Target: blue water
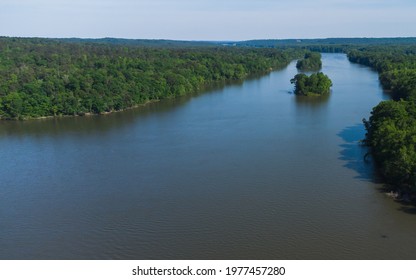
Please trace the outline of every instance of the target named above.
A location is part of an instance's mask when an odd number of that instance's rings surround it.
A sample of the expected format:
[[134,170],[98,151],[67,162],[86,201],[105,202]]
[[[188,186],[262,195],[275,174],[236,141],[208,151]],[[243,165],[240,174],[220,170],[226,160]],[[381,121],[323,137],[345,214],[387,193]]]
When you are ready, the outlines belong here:
[[0,123],[0,258],[5,259],[349,259],[416,259],[416,225],[413,214],[409,214],[379,191],[383,184],[377,182],[371,162],[363,161],[366,150],[357,143],[365,137],[362,121],[380,101],[387,98],[380,87],[377,74],[368,68],[350,63],[344,54],[323,54],[323,72],[331,78],[334,84],[331,95],[325,98],[300,98],[293,95],[290,80],[297,72],[294,62],[284,69],[261,77],[189,97],[156,103],[140,108],[110,115]]

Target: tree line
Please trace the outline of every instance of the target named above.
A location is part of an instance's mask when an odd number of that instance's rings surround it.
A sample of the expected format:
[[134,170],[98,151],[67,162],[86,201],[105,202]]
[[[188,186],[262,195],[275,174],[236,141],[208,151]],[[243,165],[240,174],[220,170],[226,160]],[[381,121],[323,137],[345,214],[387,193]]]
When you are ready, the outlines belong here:
[[367,132],[365,142],[370,148],[373,156],[383,176],[389,183],[403,187],[413,189],[416,185],[416,47],[412,46],[379,46],[353,50],[348,53],[350,61],[366,65],[375,69],[379,72],[380,81],[384,88],[392,94],[393,100],[380,102],[380,104],[373,108],[369,120],[364,120]]
[[240,80],[250,75],[267,72],[272,69],[284,67],[291,61],[301,55],[302,51],[290,49],[286,50],[258,48],[203,47],[171,48],[146,47],[85,42],[71,42],[49,39],[4,38],[0,39],[0,119],[26,119],[49,116],[96,114],[126,109],[144,103],[198,92],[208,85],[223,81]]
[[317,73],[314,73],[309,76],[303,73],[295,75],[295,76],[291,81],[292,84],[295,84],[295,89],[294,93],[297,95],[312,96],[316,96],[328,94],[330,93],[330,89],[332,85],[332,82],[329,77],[321,72]]
[[307,52],[304,56],[304,58],[299,60],[298,60],[296,65],[297,69],[304,71],[316,71],[321,69],[322,67],[321,54],[316,52]]

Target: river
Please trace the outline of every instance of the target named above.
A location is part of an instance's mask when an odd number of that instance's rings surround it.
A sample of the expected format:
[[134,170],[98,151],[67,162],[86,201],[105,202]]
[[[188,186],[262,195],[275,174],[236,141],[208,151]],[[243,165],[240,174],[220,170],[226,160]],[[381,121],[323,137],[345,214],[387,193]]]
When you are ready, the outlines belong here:
[[290,80],[297,72],[294,62],[284,69],[261,77],[189,97],[150,104],[144,107],[108,115],[0,123],[0,259],[416,259],[416,224],[413,210],[393,201],[380,191],[382,185],[376,177],[372,163],[364,160],[366,150],[357,143],[365,137],[362,121],[380,101],[387,98],[379,84],[377,73],[366,67],[350,63],[344,54],[323,54],[323,70],[333,81],[332,93],[326,98],[301,98],[294,96]]

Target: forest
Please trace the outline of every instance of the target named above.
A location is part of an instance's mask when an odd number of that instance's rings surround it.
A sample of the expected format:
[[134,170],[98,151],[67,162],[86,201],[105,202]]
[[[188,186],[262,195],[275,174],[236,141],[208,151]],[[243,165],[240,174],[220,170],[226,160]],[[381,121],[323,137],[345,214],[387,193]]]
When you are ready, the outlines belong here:
[[266,47],[268,48],[273,47],[288,48],[299,47],[309,49],[309,50],[323,48],[331,50],[344,50],[347,48],[360,48],[370,46],[387,46],[410,45],[416,43],[416,37],[404,37],[402,38],[337,38],[315,39],[279,39],[257,40],[251,40],[238,42],[234,42],[237,46],[260,47]]
[[243,79],[248,76],[268,72],[273,69],[284,67],[292,60],[302,55],[304,51],[291,49],[285,50],[262,48],[233,48],[217,46],[211,47],[195,47],[189,46],[185,48],[180,45],[173,48],[165,47],[150,47],[138,45],[126,45],[98,43],[87,41],[26,38],[11,38],[1,37],[0,45],[0,119],[28,119],[49,116],[96,114],[122,110],[152,101],[175,97],[197,92],[214,83]]
[[369,66],[378,71],[381,83],[384,89],[391,93],[393,100],[387,101],[383,101],[372,110],[369,120],[363,120],[367,131],[365,142],[370,148],[373,156],[383,176],[389,184],[403,188],[412,189],[416,186],[416,47],[412,46],[375,46],[371,47],[352,50],[348,53],[349,61]]
[[294,93],[297,95],[312,96],[316,96],[328,94],[330,93],[330,89],[332,85],[332,82],[329,77],[321,72],[317,73],[314,73],[309,76],[305,74],[301,73],[296,75],[291,81],[292,84],[295,84],[295,89]]
[[321,54],[316,52],[307,52],[304,56],[304,58],[297,61],[296,68],[302,71],[316,71],[321,69],[322,67]]
[[[273,69],[284,67],[291,61],[300,57],[316,61],[319,55],[309,51],[347,52],[350,61],[371,67],[378,71],[381,84],[392,96],[393,100],[383,102],[374,108],[369,119],[364,121],[367,131],[365,142],[369,147],[375,160],[387,182],[410,187],[416,186],[416,55],[415,38],[383,39],[344,39],[269,41],[251,41],[235,43],[232,47],[217,43],[140,40],[128,40],[107,38],[98,40],[18,38],[0,37],[0,119],[27,119],[51,116],[97,114],[122,110],[150,102],[198,92],[211,84],[243,79],[250,75],[265,73]],[[322,73],[309,77],[302,75],[293,78],[297,94],[305,95],[327,93],[331,84],[329,78]]]

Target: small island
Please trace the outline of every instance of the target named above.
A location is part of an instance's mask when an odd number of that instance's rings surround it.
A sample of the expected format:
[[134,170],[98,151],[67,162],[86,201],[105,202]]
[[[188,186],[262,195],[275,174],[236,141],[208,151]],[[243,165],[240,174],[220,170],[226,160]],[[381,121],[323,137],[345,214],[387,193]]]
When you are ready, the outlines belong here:
[[295,84],[295,89],[294,93],[297,95],[310,96],[319,96],[331,93],[329,92],[332,85],[332,82],[329,77],[321,72],[315,73],[309,76],[305,74],[297,74],[291,81],[292,84]]
[[310,52],[306,53],[303,59],[298,60],[296,65],[297,69],[301,70],[302,71],[317,71],[321,69],[322,67],[321,54],[319,53],[313,52]]

